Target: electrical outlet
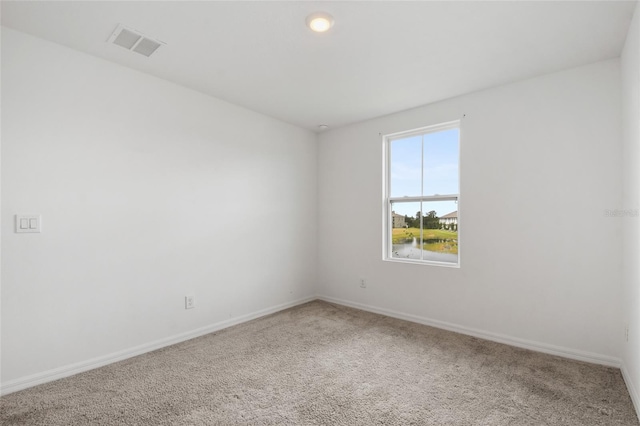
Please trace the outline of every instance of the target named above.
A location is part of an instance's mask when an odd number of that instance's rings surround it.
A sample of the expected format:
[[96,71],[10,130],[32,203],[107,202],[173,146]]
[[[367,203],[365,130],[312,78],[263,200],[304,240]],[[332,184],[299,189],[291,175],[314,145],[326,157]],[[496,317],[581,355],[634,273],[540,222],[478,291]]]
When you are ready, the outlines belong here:
[[360,278],[359,283],[360,283],[360,287],[362,288],[366,288],[367,287],[366,280],[364,278]]
[[195,308],[195,296],[193,295],[188,295],[186,296],[185,297],[185,309],[190,309]]
[[628,342],[629,340],[629,325],[626,325],[625,328],[625,341]]

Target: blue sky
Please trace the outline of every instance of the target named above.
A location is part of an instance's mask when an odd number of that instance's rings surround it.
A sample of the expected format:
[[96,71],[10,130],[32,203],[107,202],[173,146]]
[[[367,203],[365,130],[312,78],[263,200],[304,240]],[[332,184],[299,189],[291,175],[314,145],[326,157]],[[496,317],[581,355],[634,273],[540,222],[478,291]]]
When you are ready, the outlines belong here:
[[[395,197],[409,196],[459,194],[459,129],[455,128],[427,134],[392,140],[390,144],[390,196]],[[441,216],[457,210],[457,204],[453,201],[424,202],[423,212],[434,210]],[[420,203],[394,203],[393,209],[396,213],[414,216],[420,209]]]

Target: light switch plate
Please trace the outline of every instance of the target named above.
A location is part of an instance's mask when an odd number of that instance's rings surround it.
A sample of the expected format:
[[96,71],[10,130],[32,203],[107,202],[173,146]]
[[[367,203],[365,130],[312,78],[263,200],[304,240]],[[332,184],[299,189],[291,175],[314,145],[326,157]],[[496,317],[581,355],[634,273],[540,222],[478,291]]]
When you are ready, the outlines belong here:
[[42,224],[41,215],[36,215],[30,214],[28,215],[16,215],[16,220],[15,224],[16,228],[16,233],[41,233]]

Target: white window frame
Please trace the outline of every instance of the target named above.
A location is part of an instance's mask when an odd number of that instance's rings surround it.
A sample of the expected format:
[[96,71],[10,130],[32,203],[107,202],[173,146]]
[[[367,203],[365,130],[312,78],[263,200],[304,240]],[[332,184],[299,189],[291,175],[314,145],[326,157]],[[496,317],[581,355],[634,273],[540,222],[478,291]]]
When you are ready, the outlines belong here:
[[[459,225],[461,220],[460,166],[462,131],[461,120],[456,120],[425,127],[383,135],[383,252],[383,260],[394,262],[460,268],[461,262],[461,234]],[[390,152],[391,142],[398,139],[403,139],[408,137],[433,133],[458,128],[458,194],[435,195],[429,196],[412,196],[390,197],[390,176],[391,168],[390,161],[391,157]],[[457,263],[418,259],[408,259],[392,257],[392,231],[393,227],[392,208],[392,202],[416,202],[445,201],[456,200],[458,205],[458,224],[457,228],[458,236],[458,248]],[[420,239],[423,240],[423,223],[421,220],[420,229]]]

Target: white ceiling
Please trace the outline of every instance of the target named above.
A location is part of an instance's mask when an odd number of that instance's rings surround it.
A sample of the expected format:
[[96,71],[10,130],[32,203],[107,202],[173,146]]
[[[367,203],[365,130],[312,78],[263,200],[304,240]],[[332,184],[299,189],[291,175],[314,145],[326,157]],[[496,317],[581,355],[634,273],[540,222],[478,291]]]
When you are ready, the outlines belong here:
[[[2,24],[159,77],[312,130],[320,124],[336,127],[422,105],[477,90],[620,55],[636,1],[514,1],[500,2],[478,1],[374,1],[368,2],[332,1],[193,1],[137,1],[115,2],[75,1],[67,2],[1,1]],[[105,42],[119,23],[168,43],[148,58]],[[305,27],[305,16],[319,10],[333,14],[336,23],[330,32],[317,35]]]

